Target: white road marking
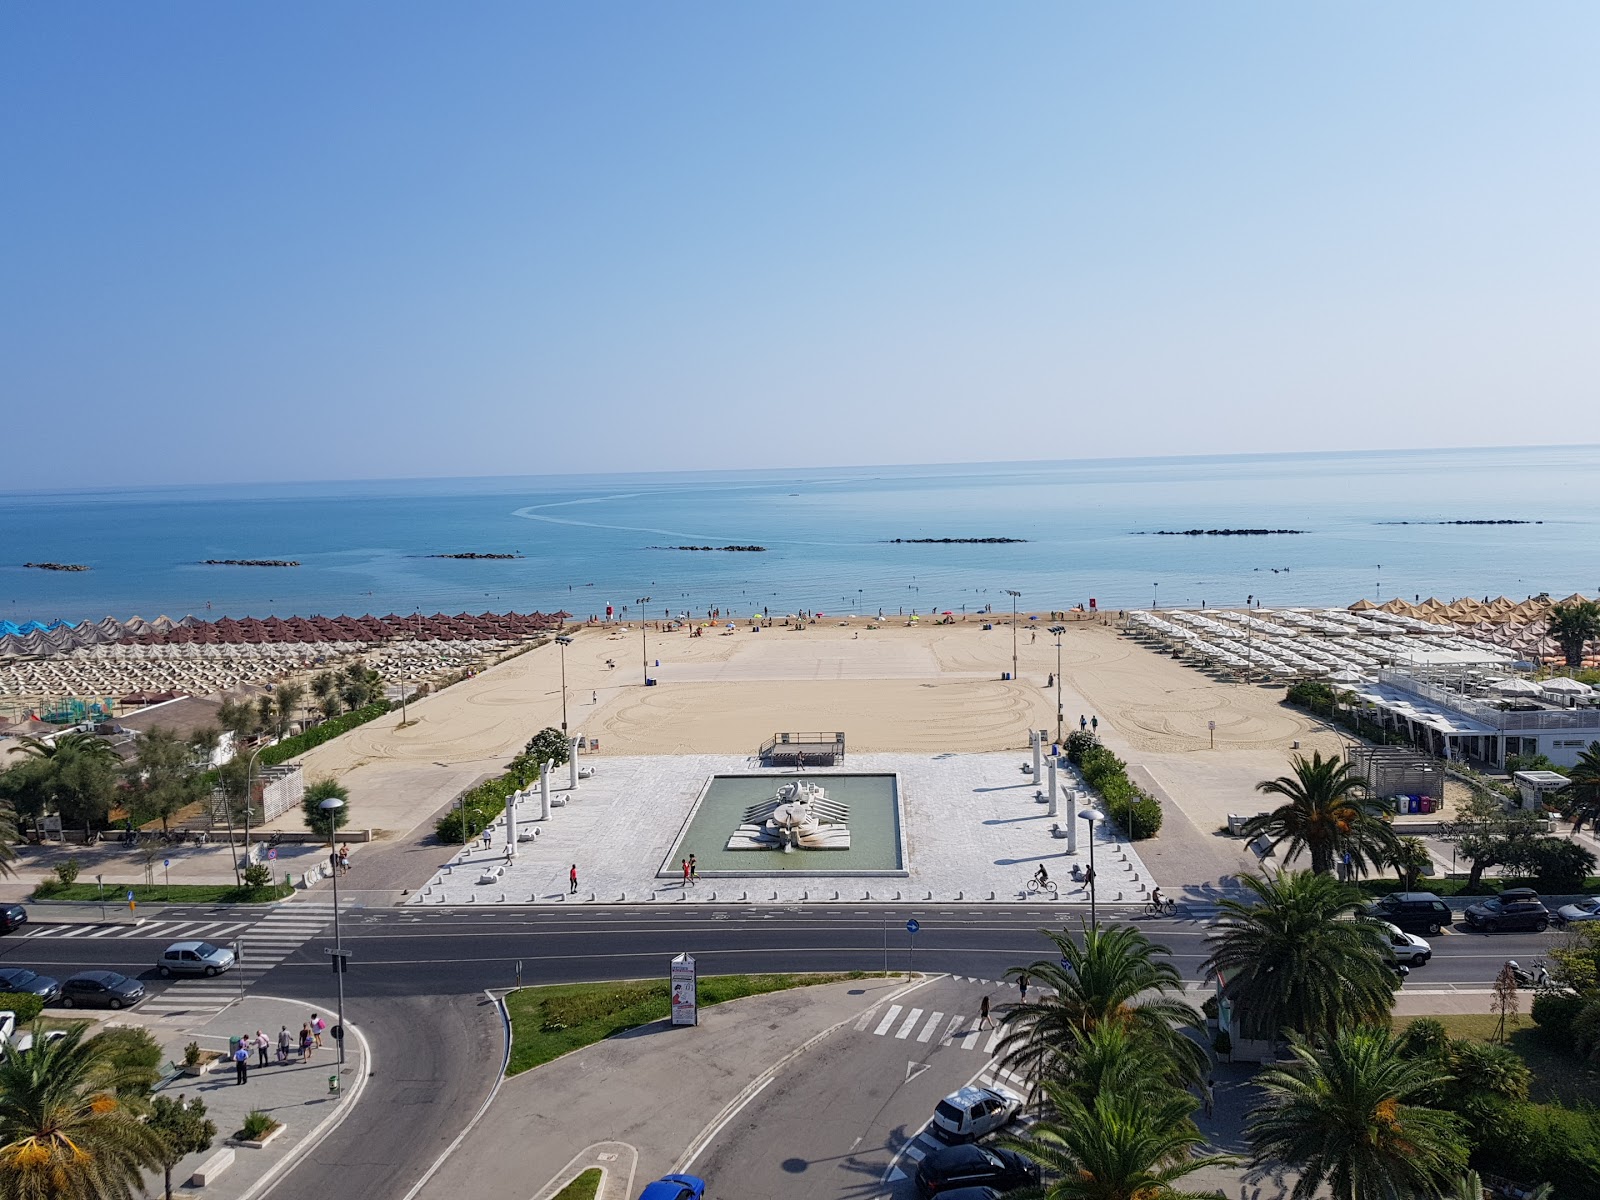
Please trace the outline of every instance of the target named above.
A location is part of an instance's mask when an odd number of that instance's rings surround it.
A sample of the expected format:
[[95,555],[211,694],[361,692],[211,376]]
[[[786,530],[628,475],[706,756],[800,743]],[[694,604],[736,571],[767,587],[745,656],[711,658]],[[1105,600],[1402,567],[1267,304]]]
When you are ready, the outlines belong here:
[[940,1041],[940,1046],[946,1046],[950,1045],[956,1032],[966,1019],[964,1015],[958,1014],[952,1017],[948,1029]]
[[911,1032],[924,1011],[919,1008],[912,1008],[902,1025],[895,1035],[897,1039],[905,1039]]
[[935,1010],[929,1017],[923,1029],[918,1035],[916,1040],[922,1043],[929,1042],[944,1014]]
[[888,1029],[903,1010],[901,1005],[891,1005],[878,1026],[874,1031],[874,1035],[882,1036]]

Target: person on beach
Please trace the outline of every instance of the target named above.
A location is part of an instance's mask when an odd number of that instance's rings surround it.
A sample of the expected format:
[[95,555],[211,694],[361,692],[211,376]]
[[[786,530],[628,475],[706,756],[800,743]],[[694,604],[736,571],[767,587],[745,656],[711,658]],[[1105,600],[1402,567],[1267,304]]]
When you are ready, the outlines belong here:
[[1080,713],[1080,731],[1086,731],[1088,723],[1086,717]]
[[1098,717],[1096,715],[1091,717],[1090,721],[1091,731],[1096,734],[1098,729]]
[[255,1037],[255,1041],[258,1052],[258,1065],[263,1068],[269,1066],[269,1050],[272,1043],[263,1030],[257,1029]]
[[576,894],[578,890],[578,870],[576,864],[572,863],[569,873],[569,894]]

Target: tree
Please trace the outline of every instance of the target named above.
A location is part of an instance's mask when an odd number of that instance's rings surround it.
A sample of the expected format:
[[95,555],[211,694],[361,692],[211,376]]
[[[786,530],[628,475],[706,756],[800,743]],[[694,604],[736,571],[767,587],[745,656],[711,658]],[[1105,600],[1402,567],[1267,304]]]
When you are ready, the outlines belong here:
[[136,743],[135,758],[124,770],[130,791],[130,805],[141,823],[158,818],[166,831],[171,817],[183,808],[204,798],[207,788],[196,763],[194,747],[170,731],[158,726],[141,735]]
[[[333,832],[345,826],[350,821],[349,791],[345,785],[333,778],[322,778],[311,782],[306,787],[302,804],[307,827],[322,837],[329,838]],[[320,803],[328,799],[338,799],[344,802],[344,806],[330,812],[320,809]]]
[[1419,1194],[1432,1195],[1465,1167],[1468,1150],[1460,1118],[1416,1103],[1446,1080],[1433,1059],[1403,1057],[1386,1027],[1343,1030],[1319,1048],[1297,1036],[1291,1039],[1292,1067],[1265,1071],[1258,1080],[1264,1096],[1246,1127],[1255,1166],[1287,1164],[1301,1172],[1292,1200],[1309,1200],[1325,1184],[1336,1200],[1407,1200]]
[[1049,1200],[1180,1200],[1202,1194],[1180,1190],[1180,1182],[1195,1171],[1234,1163],[1228,1156],[1196,1154],[1206,1141],[1188,1118],[1197,1102],[1185,1093],[1170,1089],[1158,1101],[1104,1088],[1087,1101],[1060,1083],[1046,1083],[1043,1090],[1054,1116],[1031,1127],[1025,1137],[1007,1140],[1006,1145],[1033,1159],[1051,1173],[1048,1182],[1035,1193]]
[[998,1051],[1003,1065],[1033,1080],[1074,1078],[1085,1037],[1103,1024],[1124,1026],[1164,1054],[1175,1082],[1200,1084],[1209,1066],[1204,1049],[1183,1031],[1202,1029],[1201,1015],[1183,999],[1180,974],[1166,958],[1170,951],[1149,941],[1141,931],[1127,925],[1084,929],[1082,946],[1065,932],[1045,932],[1058,953],[1008,973],[1013,979],[1026,972],[1039,988],[1028,1001],[1005,1006]]
[[1508,1020],[1514,1030],[1516,1024],[1519,1006],[1518,983],[1512,964],[1508,962],[1501,967],[1494,982],[1491,1011],[1497,1018],[1495,1039],[1503,1045],[1508,1039],[1507,1028]]
[[367,666],[363,660],[357,659],[337,673],[338,688],[341,697],[348,708],[352,710],[360,708],[383,698],[384,692],[381,674]]
[[1396,870],[1402,890],[1409,891],[1416,890],[1422,876],[1432,873],[1433,861],[1424,841],[1419,837],[1408,836],[1398,838],[1388,857],[1388,865]]
[[1548,618],[1549,634],[1561,648],[1568,667],[1575,670],[1582,667],[1585,642],[1600,637],[1600,601],[1584,600],[1566,604],[1558,604],[1551,611]]
[[108,742],[91,734],[80,732],[69,732],[56,736],[53,743],[25,736],[13,751],[48,764],[45,772],[48,800],[59,812],[64,823],[83,826],[86,837],[95,823],[104,821],[115,793],[120,762]]
[[1366,794],[1366,780],[1353,772],[1348,762],[1335,756],[1325,759],[1316,751],[1310,760],[1298,754],[1291,758],[1292,775],[1257,783],[1258,792],[1283,796],[1287,803],[1246,823],[1243,831],[1246,837],[1266,836],[1274,849],[1287,842],[1289,859],[1308,849],[1313,871],[1319,874],[1331,873],[1339,856],[1349,854],[1352,865],[1360,869],[1384,861],[1396,838],[1389,823],[1380,817],[1380,805]]
[[257,728],[261,734],[270,737],[276,732],[278,723],[277,706],[271,694],[261,694],[256,701],[256,720]]
[[546,727],[529,740],[524,749],[524,754],[531,756],[538,762],[561,766],[566,764],[570,758],[570,743],[566,735],[555,727]]
[[343,702],[339,692],[339,685],[333,672],[323,671],[313,676],[310,683],[311,691],[317,706],[324,718],[329,719],[339,715],[343,710]]
[[1203,969],[1224,976],[1224,996],[1235,1005],[1244,1037],[1274,1039],[1286,1032],[1331,1038],[1339,1028],[1362,1023],[1386,1022],[1398,979],[1387,963],[1386,936],[1378,923],[1353,918],[1363,907],[1360,892],[1330,876],[1301,872],[1242,876],[1240,881],[1255,895],[1255,904],[1227,897],[1219,901],[1220,915],[1207,939],[1211,954]]
[[0,832],[0,871],[5,871],[3,864],[13,857],[10,843],[16,836],[18,822],[23,819],[33,822],[36,835],[41,833],[39,823],[51,804],[50,765],[46,759],[35,757],[13,757],[15,750],[0,758],[0,763],[6,763],[0,774],[0,820],[10,819],[10,831]]
[[105,1047],[85,1039],[85,1026],[71,1028],[59,1040],[45,1041],[43,1027],[35,1023],[33,1047],[25,1054],[9,1054],[0,1065],[0,1194],[15,1200],[129,1200],[143,1193],[143,1172],[161,1167],[160,1134],[140,1121],[135,1109],[118,1091],[130,1082],[130,1071],[117,1066]]
[[1540,835],[1538,814],[1524,810],[1508,810],[1497,797],[1475,792],[1457,808],[1457,819],[1444,825],[1441,837],[1455,843],[1459,854],[1469,862],[1468,892],[1479,890],[1484,870],[1491,866],[1501,865],[1517,855],[1522,845]]
[[233,733],[237,744],[242,745],[245,740],[255,734],[261,727],[258,711],[246,701],[229,699],[223,701],[218,710],[217,720],[222,729]]
[[182,1094],[175,1099],[159,1094],[153,1100],[147,1124],[160,1137],[159,1158],[163,1169],[166,1200],[172,1200],[172,1171],[186,1155],[203,1152],[211,1147],[217,1132],[215,1124],[207,1118],[204,1103],[198,1098],[189,1103]]
[[276,729],[280,738],[287,735],[304,698],[306,689],[301,685],[293,682],[286,682],[277,685],[274,693],[276,712]]
[[1579,751],[1578,762],[1569,773],[1570,783],[1555,795],[1567,819],[1571,821],[1574,833],[1584,824],[1600,821],[1600,741],[1595,741],[1585,750]]

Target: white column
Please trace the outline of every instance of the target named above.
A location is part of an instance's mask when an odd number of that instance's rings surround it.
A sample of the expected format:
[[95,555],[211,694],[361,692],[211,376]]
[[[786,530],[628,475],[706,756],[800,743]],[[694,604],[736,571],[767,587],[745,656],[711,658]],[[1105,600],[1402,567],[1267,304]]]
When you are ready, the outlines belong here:
[[518,854],[516,837],[517,827],[517,806],[521,796],[521,791],[513,791],[508,797],[505,811],[506,825],[506,843],[510,854],[514,857]]
[[1078,851],[1078,840],[1080,799],[1077,787],[1073,786],[1069,788],[1068,810],[1069,818],[1068,853],[1075,855]]
[[577,738],[569,739],[569,789],[576,790],[579,786]]
[[1032,745],[1033,757],[1033,776],[1036,786],[1042,775],[1042,741],[1037,730],[1030,730],[1030,741]]
[[541,764],[540,783],[541,820],[546,821],[550,820],[550,799],[549,764]]
[[1056,756],[1050,756],[1048,760],[1048,792],[1049,802],[1047,815],[1054,817],[1058,815],[1058,784],[1057,761]]

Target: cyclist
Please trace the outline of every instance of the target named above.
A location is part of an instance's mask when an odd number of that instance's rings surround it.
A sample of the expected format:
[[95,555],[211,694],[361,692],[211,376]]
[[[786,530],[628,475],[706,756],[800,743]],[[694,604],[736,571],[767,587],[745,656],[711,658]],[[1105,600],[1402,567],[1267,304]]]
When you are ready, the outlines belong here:
[[1039,888],[1043,889],[1047,887],[1049,883],[1049,876],[1044,864],[1041,863],[1037,871],[1033,877]]
[[1152,889],[1151,896],[1151,902],[1159,912],[1163,904],[1163,899],[1161,890],[1158,886]]

